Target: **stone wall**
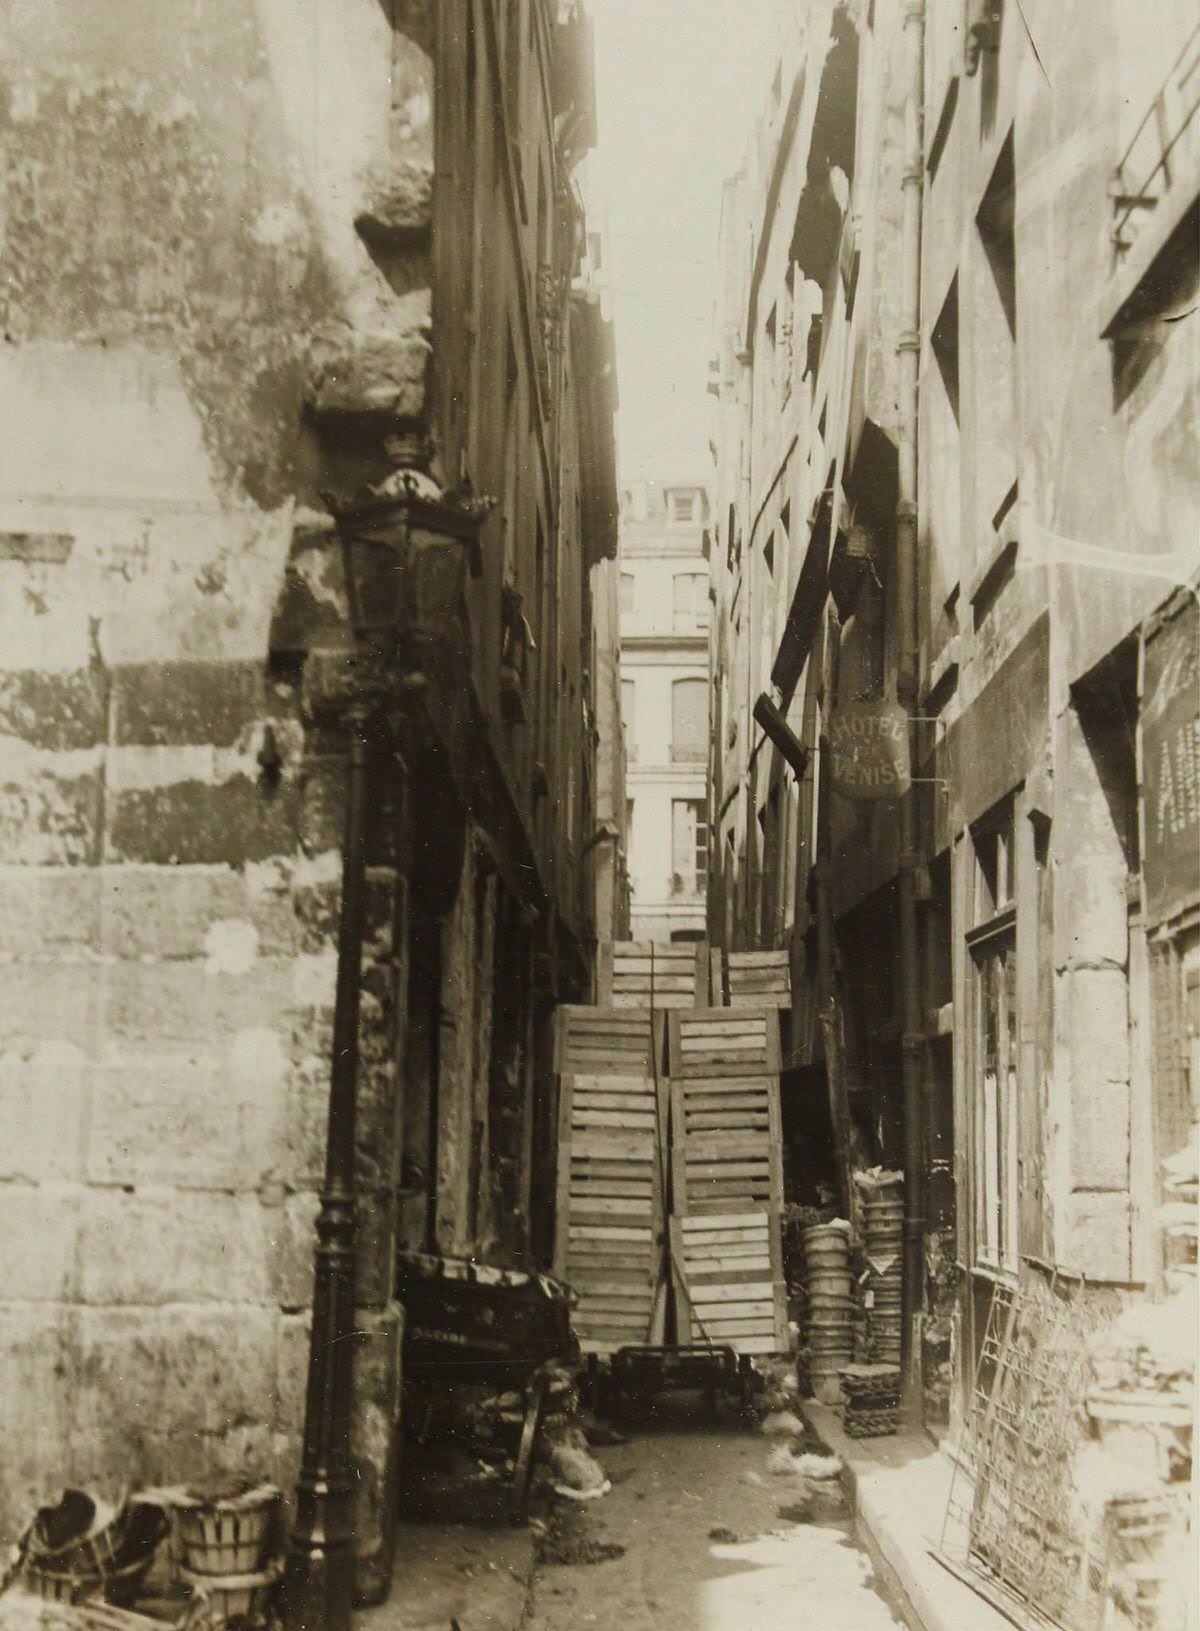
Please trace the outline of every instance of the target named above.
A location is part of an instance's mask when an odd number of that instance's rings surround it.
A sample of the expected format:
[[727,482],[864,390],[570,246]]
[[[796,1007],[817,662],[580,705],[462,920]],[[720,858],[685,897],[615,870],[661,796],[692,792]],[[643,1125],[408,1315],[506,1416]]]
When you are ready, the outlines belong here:
[[[11,1244],[0,1270],[0,1435],[7,1448],[0,1535],[10,1536],[32,1499],[66,1480],[118,1485],[237,1469],[292,1482],[307,1360],[313,1211],[323,1158],[340,862],[342,743],[313,736],[295,665],[272,665],[267,647],[300,507],[314,503],[323,465],[307,419],[314,337],[369,307],[410,337],[421,320],[384,285],[354,228],[390,138],[394,37],[375,3],[218,4],[196,11],[74,1],[7,8],[0,32],[8,262],[0,391],[9,408],[0,467],[0,1208]],[[381,1037],[396,1017],[376,1012]]]

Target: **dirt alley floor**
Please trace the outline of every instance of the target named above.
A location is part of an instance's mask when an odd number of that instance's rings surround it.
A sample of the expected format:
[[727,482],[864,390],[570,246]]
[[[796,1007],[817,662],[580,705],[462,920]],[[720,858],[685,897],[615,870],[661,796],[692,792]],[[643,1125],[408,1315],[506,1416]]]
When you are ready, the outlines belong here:
[[[653,1419],[629,1425],[630,1443],[595,1450],[614,1486],[607,1496],[557,1516],[542,1549],[526,1631],[576,1631],[587,1625],[602,1631],[794,1631],[808,1624],[822,1631],[892,1631],[903,1624],[881,1595],[867,1558],[852,1539],[839,1486],[771,1472],[767,1466],[775,1446],[789,1442],[739,1427],[731,1416],[717,1423],[702,1400],[682,1393],[662,1401]],[[594,1549],[624,1547],[622,1555],[600,1562],[555,1562],[550,1556]]]

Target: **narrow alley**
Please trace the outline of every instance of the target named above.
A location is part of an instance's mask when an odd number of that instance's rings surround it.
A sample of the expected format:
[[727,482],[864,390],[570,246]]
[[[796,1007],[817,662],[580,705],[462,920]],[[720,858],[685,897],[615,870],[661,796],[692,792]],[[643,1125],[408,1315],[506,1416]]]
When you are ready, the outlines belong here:
[[[881,1593],[867,1559],[852,1539],[846,1497],[837,1478],[813,1480],[772,1470],[787,1442],[747,1432],[736,1423],[712,1423],[701,1399],[679,1396],[664,1412],[667,1418],[639,1432],[629,1445],[601,1451],[612,1495],[567,1514],[564,1544],[544,1549],[534,1588],[529,1631],[574,1631],[586,1625],[648,1631],[785,1631],[815,1614],[827,1631],[886,1631],[902,1625]],[[572,1556],[596,1547],[620,1549],[619,1555],[601,1564],[571,1563]]]
[[0,1631],[1195,1631],[1200,1622],[1195,1373],[1200,1331],[1200,25],[1191,0],[0,0],[0,1229]]

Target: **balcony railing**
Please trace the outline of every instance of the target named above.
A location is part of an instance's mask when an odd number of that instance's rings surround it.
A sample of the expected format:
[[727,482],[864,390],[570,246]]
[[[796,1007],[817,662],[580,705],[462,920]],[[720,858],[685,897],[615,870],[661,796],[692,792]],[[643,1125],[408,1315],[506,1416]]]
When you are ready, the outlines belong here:
[[1113,238],[1118,258],[1131,246],[1141,225],[1174,185],[1195,188],[1197,113],[1200,108],[1200,25],[1196,26],[1142,120],[1116,170],[1111,187],[1114,209]]

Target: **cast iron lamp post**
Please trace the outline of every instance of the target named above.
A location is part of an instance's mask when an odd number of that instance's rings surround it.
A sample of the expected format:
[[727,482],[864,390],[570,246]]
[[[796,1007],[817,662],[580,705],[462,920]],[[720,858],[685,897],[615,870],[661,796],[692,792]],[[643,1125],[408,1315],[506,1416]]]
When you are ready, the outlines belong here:
[[400,677],[419,661],[421,648],[452,641],[461,629],[461,606],[467,571],[479,571],[479,531],[490,504],[463,494],[443,494],[427,474],[401,469],[344,508],[333,506],[340,535],[350,619],[356,643],[340,711],[350,733],[337,972],[324,1180],[316,1229],[312,1326],[301,1463],[296,1492],[296,1518],[284,1588],[285,1621],[297,1631],[350,1631],[354,1595],[354,1469],[351,1454],[355,1289],[356,1190],[355,1175],[359,1010],[364,920],[366,827],[371,743],[387,731],[386,714],[397,706]]

